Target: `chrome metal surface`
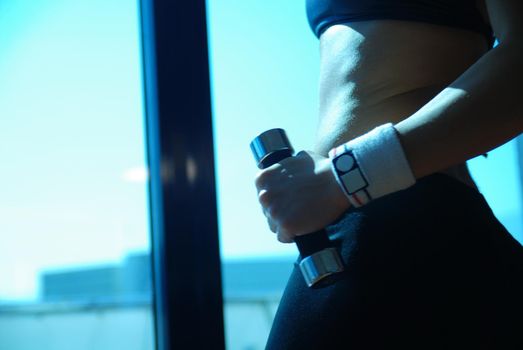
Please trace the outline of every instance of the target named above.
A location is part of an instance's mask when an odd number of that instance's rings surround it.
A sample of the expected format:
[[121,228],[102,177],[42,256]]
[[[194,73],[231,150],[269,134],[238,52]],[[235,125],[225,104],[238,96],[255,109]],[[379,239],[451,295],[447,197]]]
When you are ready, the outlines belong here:
[[263,159],[272,153],[279,151],[290,151],[292,154],[294,151],[286,134],[284,130],[279,128],[275,128],[266,131],[262,133],[253,140],[250,145],[252,151],[254,155],[255,159],[258,164],[263,161]]
[[334,248],[327,248],[302,259],[299,265],[301,271],[308,286],[310,287],[324,278],[335,273],[342,272],[344,269],[343,264],[336,249]]

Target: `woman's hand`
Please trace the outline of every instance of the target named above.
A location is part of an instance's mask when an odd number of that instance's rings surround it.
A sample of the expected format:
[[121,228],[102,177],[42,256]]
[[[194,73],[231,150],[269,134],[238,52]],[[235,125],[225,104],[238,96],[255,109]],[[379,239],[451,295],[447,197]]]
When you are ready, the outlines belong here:
[[287,243],[293,242],[295,236],[314,232],[324,228],[338,218],[350,205],[348,201],[337,182],[332,172],[329,159],[311,152],[302,151],[295,156],[283,160],[259,172],[255,182],[258,193],[258,197],[271,230],[276,233],[280,242]]

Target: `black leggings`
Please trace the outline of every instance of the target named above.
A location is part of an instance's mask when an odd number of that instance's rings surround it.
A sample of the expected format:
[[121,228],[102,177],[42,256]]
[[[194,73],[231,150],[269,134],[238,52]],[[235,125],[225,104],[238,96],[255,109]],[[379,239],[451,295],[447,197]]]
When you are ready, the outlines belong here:
[[351,209],[326,230],[339,247],[346,267],[343,278],[331,286],[321,289],[307,289],[297,266],[292,272],[276,315],[266,349],[466,349],[523,349],[523,248],[496,219],[482,195],[447,175],[435,174],[422,179],[409,189],[384,197],[358,209]]

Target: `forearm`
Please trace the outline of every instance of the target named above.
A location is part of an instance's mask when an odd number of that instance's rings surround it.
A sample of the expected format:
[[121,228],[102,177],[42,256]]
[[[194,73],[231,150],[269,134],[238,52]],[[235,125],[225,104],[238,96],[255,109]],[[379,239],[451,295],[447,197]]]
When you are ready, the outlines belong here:
[[490,150],[508,141],[523,132],[523,97],[520,86],[523,81],[523,48],[521,44],[500,44],[482,57],[447,88],[414,114],[396,125],[403,147],[411,168],[416,179],[460,163]]

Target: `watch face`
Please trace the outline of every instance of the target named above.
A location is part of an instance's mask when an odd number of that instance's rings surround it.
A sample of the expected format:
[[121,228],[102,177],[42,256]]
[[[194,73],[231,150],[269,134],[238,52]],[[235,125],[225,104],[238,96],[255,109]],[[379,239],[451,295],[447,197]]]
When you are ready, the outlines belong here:
[[353,156],[350,154],[344,154],[340,156],[339,156],[336,161],[336,167],[338,171],[342,172],[346,172],[350,171],[353,167],[355,163]]
[[353,154],[350,150],[334,159],[334,166],[338,174],[346,189],[348,194],[352,194],[368,187],[368,183],[363,175]]

